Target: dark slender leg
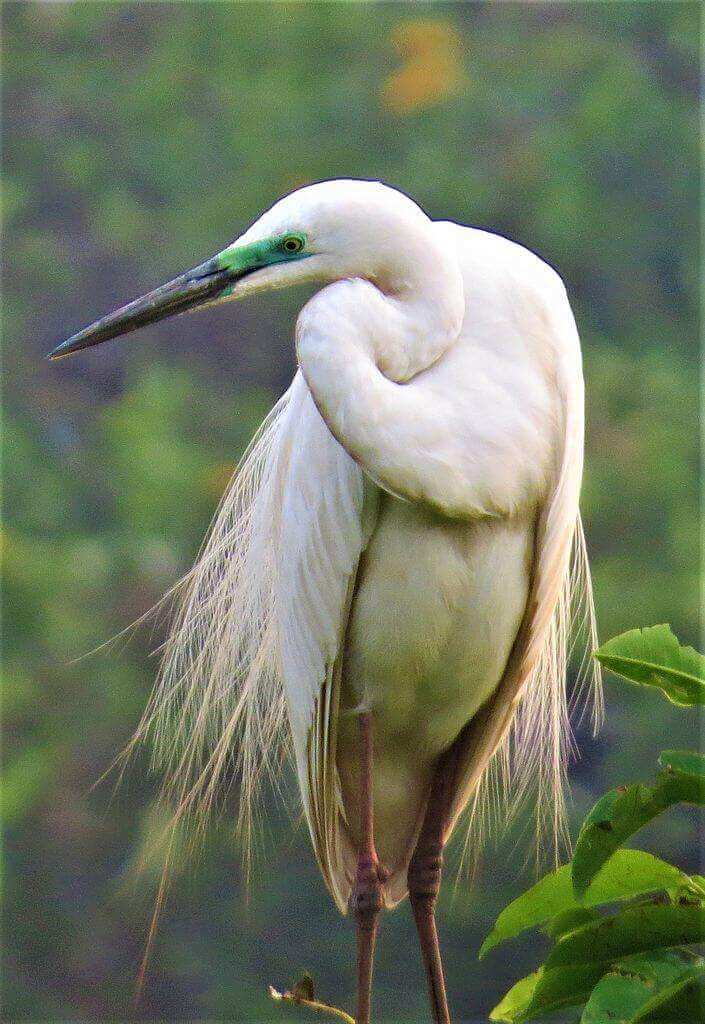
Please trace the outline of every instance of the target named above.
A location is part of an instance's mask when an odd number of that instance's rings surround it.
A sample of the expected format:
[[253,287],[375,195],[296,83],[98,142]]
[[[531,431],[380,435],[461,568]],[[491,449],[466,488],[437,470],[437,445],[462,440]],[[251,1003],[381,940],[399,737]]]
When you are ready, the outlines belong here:
[[407,876],[410,900],[418,933],[428,983],[430,1000],[435,1024],[450,1024],[450,1016],[446,993],[442,961],[435,919],[435,906],[440,889],[443,860],[443,836],[447,803],[448,784],[452,773],[452,764],[442,762],[436,770],[424,821],[415,850],[409,865]]
[[374,842],[372,775],[373,761],[373,738],[371,713],[367,712],[360,715],[360,794],[361,842],[358,857],[356,881],[353,894],[353,903],[357,925],[358,997],[356,1024],[369,1024],[374,953],[380,912],[383,904],[382,885],[384,878],[379,863]]

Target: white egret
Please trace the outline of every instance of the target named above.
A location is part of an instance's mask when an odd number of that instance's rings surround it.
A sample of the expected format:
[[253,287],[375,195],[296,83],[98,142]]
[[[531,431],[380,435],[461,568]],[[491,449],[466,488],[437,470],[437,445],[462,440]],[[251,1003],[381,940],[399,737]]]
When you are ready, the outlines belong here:
[[323,284],[301,311],[296,324],[297,375],[254,439],[220,508],[204,550],[188,578],[158,682],[137,736],[152,734],[181,811],[211,806],[224,770],[236,762],[241,774],[241,822],[248,824],[254,790],[265,768],[274,765],[282,738],[291,742],[305,816],[322,876],[341,912],[351,904],[358,922],[358,1024],[369,1022],[372,964],[379,913],[409,895],[420,938],[434,1018],[447,1023],[449,1014],[434,916],[444,846],[466,807],[472,827],[492,789],[492,764],[520,797],[536,781],[539,817],[560,833],[568,710],[565,683],[571,611],[580,605],[590,643],[594,626],[589,576],[578,506],[583,457],[583,384],[578,334],[563,284],[554,270],[521,246],[488,232],[430,219],[409,197],[376,181],[336,180],[306,186],[280,200],[219,255],[74,335],[50,354],[54,359],[182,311],[300,282]]

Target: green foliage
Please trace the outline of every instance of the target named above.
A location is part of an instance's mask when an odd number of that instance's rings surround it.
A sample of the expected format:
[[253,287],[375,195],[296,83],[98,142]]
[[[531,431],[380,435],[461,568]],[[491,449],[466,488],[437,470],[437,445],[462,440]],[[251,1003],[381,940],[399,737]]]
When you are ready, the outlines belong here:
[[684,898],[672,903],[661,904],[653,901],[646,901],[626,908],[617,913],[588,923],[560,937],[546,960],[547,969],[584,964],[603,963],[608,964],[625,955],[663,947],[668,948],[702,941],[705,937],[704,901],[695,899],[689,901]]
[[605,968],[601,965],[586,964],[556,969],[542,968],[516,983],[489,1015],[491,1020],[508,1022],[508,1024],[520,1024],[524,1021],[538,1018],[562,1008],[583,1003],[603,974]]
[[650,1020],[659,1020],[663,1024],[692,1024],[703,1019],[703,983],[705,979],[705,960],[686,949],[640,953],[618,959],[606,970],[602,962],[556,968],[544,967],[515,984],[490,1014],[490,1020],[515,1024],[542,1018],[547,1014],[585,1003],[580,1024],[630,1024]]
[[581,828],[572,861],[572,879],[576,895],[582,898],[595,875],[623,842],[664,810],[678,803],[705,804],[705,756],[693,753],[669,751],[662,753],[659,759],[663,769],[656,784],[651,787],[639,784],[618,787],[604,795],[590,811]]
[[630,899],[678,885],[687,877],[678,869],[646,852],[635,850],[618,850],[595,877],[588,891],[579,901],[575,894],[571,878],[571,865],[564,865],[539,881],[502,911],[480,949],[480,957],[485,956],[492,948],[530,928],[544,925],[549,933],[564,929],[564,924],[570,920],[563,915],[574,914],[572,921],[580,920],[579,912],[584,908]]
[[669,626],[664,624],[628,631],[610,640],[596,651],[595,655],[601,663],[612,671],[637,684],[658,687],[671,702],[680,706],[689,706],[705,703],[705,657],[691,647],[681,646]]
[[[702,1008],[696,998],[699,990],[698,982],[705,980],[705,960],[685,950],[664,950],[650,955],[638,954],[618,960],[595,986],[586,1004],[582,1019],[583,1024],[602,1024],[606,1021],[621,1021],[630,1024],[650,1019],[655,1014],[662,1020],[695,1022],[702,1017]],[[671,1005],[685,994],[685,990],[690,990],[692,1000],[685,1013],[683,1005],[677,1010]]]
[[[705,941],[705,881],[641,851],[620,849],[623,842],[664,810],[678,803],[705,804],[705,756],[691,751],[664,751],[659,758],[661,771],[655,786],[636,784],[615,788],[597,802],[583,823],[572,861],[544,878],[503,910],[480,950],[480,956],[526,929],[539,926],[555,941],[542,967],[513,986],[490,1015],[492,1020],[521,1024],[567,1006],[584,1005],[581,1024],[656,1020],[669,1021],[705,1019],[705,960],[692,949]],[[667,626],[633,631],[606,643],[597,654],[605,662],[605,650],[623,675],[651,684],[658,674],[658,686],[671,698],[686,691],[675,688],[674,677],[699,665],[697,652],[681,649]],[[676,703],[685,706],[701,701],[679,699]],[[627,904],[610,910],[610,904]]]

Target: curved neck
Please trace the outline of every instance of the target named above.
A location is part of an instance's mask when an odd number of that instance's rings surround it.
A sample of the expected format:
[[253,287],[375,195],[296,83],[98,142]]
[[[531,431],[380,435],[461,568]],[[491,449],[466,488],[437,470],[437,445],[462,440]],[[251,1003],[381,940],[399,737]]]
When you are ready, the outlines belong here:
[[428,265],[425,275],[402,282],[394,293],[385,293],[369,280],[359,278],[335,282],[316,294],[302,310],[297,321],[296,341],[299,364],[315,403],[334,437],[375,481],[394,493],[428,497],[433,485],[418,462],[428,433],[424,418],[437,415],[433,409],[418,410],[414,387],[403,385],[432,364],[457,340],[465,308],[462,281],[456,259],[444,258],[445,267]]
[[[308,377],[306,362],[337,365],[343,374],[356,353],[372,360],[378,371],[389,380],[400,383],[408,381],[434,363],[456,340],[462,325],[465,309],[463,282],[456,254],[434,236],[432,222],[427,221],[422,230],[407,231],[402,243],[380,260],[364,279],[357,277],[337,281],[318,292],[301,311],[297,324],[297,350],[304,374]],[[307,368],[316,376],[315,367],[311,365]]]
[[[463,283],[457,256],[436,233],[432,222],[425,217],[406,226],[403,236],[397,237],[393,251],[371,280],[386,300],[379,311],[381,319],[366,326],[371,338],[378,368],[389,379],[400,382],[408,380],[434,363],[456,339],[462,325],[465,305]],[[360,315],[365,315],[364,306]]]

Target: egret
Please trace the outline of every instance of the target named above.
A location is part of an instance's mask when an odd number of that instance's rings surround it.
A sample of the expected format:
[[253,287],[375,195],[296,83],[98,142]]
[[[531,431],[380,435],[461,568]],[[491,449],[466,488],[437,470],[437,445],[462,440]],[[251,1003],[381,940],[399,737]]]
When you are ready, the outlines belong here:
[[583,644],[594,642],[594,613],[579,503],[583,459],[584,401],[579,337],[563,283],[556,272],[532,252],[496,234],[430,218],[410,197],[378,181],[334,180],[305,186],[282,198],[218,255],[75,334],[49,354],[56,359],[184,311],[308,281],[321,285],[296,319],[296,377],[253,439],[220,506],[204,548],[186,580],[153,695],[136,735],[150,737],[180,811],[211,809],[224,775],[236,768],[241,782],[240,825],[251,826],[254,794],[263,775],[276,769],[282,742],[291,750],[312,845],[324,882],[342,913],[351,906],[357,924],[357,1022],[369,1024],[374,950],[380,913],[408,895],[418,931],[435,1022],[450,1021],[435,915],[445,845],[464,811],[475,844],[483,809],[504,789],[514,804],[535,784],[538,819],[559,837],[569,732],[566,666],[576,610]]

